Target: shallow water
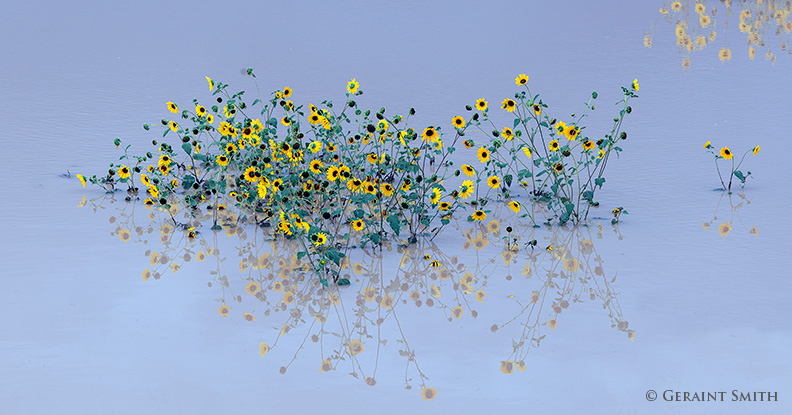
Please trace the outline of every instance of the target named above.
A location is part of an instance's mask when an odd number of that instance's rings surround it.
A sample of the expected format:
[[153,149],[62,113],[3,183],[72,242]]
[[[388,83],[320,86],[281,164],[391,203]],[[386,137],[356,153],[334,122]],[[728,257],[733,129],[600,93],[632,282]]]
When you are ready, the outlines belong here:
[[[4,123],[0,226],[4,290],[0,296],[0,413],[47,413],[234,412],[372,409],[386,412],[585,411],[599,413],[784,413],[792,409],[790,302],[790,225],[783,212],[790,205],[788,148],[792,57],[780,47],[791,35],[766,22],[754,60],[739,28],[739,4],[730,13],[716,1],[715,40],[699,51],[680,53],[674,32],[677,18],[694,27],[699,15],[687,8],[667,22],[657,10],[671,3],[623,2],[607,4],[504,3],[483,8],[478,3],[286,4],[255,6],[239,2],[223,13],[215,4],[164,5],[140,2],[123,5],[10,4],[0,20],[4,44],[0,70],[5,86],[0,108]],[[294,247],[269,241],[252,227],[230,235],[204,230],[193,243],[166,227],[161,214],[79,185],[73,174],[102,172],[119,154],[110,143],[117,136],[142,152],[158,134],[140,128],[167,115],[164,102],[207,98],[205,75],[244,89],[255,89],[239,68],[255,67],[262,91],[292,86],[296,103],[342,100],[346,81],[355,76],[365,91],[360,105],[402,113],[415,106],[414,125],[446,123],[483,95],[494,103],[514,93],[515,74],[529,73],[531,86],[560,114],[581,111],[592,90],[600,92],[598,112],[589,117],[590,131],[604,134],[622,86],[637,78],[641,88],[625,125],[630,137],[620,159],[610,164],[595,219],[583,228],[531,228],[503,209],[496,216],[500,229],[476,229],[461,219],[433,240],[401,252],[395,244],[381,255],[358,250],[350,261],[350,288],[319,291],[313,281],[290,275],[295,300],[281,310],[282,292],[269,287],[264,301],[244,292],[248,275],[266,281],[281,269],[274,258],[289,259]],[[755,177],[731,196],[712,190],[720,185],[711,159],[701,148],[705,140],[740,152],[760,144],[762,151],[745,161]],[[726,392],[725,402],[666,402],[664,391]],[[510,255],[502,240],[507,224],[515,227],[522,243],[536,238],[539,247]],[[778,392],[777,402],[731,402],[731,390]],[[610,209],[619,205],[630,211],[616,228],[610,224]],[[431,403],[421,399],[421,387],[438,391]],[[444,265],[434,269],[422,258],[428,252]],[[267,252],[274,265],[254,269]],[[320,374],[320,364],[330,357],[334,369]],[[717,53],[728,45],[731,59],[721,62]],[[661,393],[656,402],[646,401],[648,389]],[[231,308],[226,319],[217,312],[223,302]],[[643,47],[645,33],[652,35],[652,48]],[[348,353],[357,338],[363,351]],[[775,62],[764,59],[766,49],[776,54]],[[474,277],[465,294],[466,271]],[[261,342],[272,348],[262,359]],[[408,296],[418,290],[421,306]]]

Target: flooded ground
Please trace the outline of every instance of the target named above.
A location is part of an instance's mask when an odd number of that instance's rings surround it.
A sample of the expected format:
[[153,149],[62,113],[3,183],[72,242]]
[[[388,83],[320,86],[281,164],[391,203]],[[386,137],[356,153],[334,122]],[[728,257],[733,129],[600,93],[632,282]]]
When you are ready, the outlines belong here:
[[[309,411],[451,412],[584,411],[599,413],[786,413],[792,408],[790,302],[790,223],[784,214],[791,201],[788,156],[792,58],[785,49],[790,40],[788,5],[783,2],[739,3],[706,2],[703,14],[691,2],[626,2],[607,4],[505,3],[484,8],[478,3],[286,4],[256,8],[239,2],[222,11],[214,3],[173,6],[142,2],[121,6],[11,5],[0,19],[4,43],[0,72],[5,85],[0,111],[5,122],[2,202],[2,273],[5,286],[0,295],[0,413],[85,413]],[[143,153],[160,134],[141,128],[168,115],[165,103],[209,98],[204,76],[222,80],[236,89],[255,89],[241,68],[254,67],[263,92],[290,86],[298,103],[343,99],[347,80],[355,77],[365,91],[359,105],[402,113],[415,106],[414,125],[444,124],[483,96],[496,103],[514,93],[514,77],[523,72],[550,107],[562,113],[581,111],[592,90],[599,91],[599,108],[589,119],[590,133],[605,134],[623,86],[638,78],[641,91],[625,124],[629,137],[620,158],[609,165],[599,207],[586,227],[534,227],[502,205],[479,226],[458,218],[436,238],[404,249],[394,242],[381,253],[356,249],[345,269],[352,286],[325,290],[298,270],[294,247],[244,223],[216,233],[204,228],[192,242],[170,225],[165,214],[79,184],[73,175],[102,173],[120,155],[111,142],[117,136]],[[741,152],[761,146],[744,164],[753,174],[744,188],[724,195],[711,157],[702,148],[706,141]],[[777,392],[777,401],[747,402],[733,402],[733,393]],[[706,394],[707,401],[672,402],[676,392]],[[521,248],[515,253],[504,240],[511,225]],[[612,226],[610,210],[619,205],[630,211]]]

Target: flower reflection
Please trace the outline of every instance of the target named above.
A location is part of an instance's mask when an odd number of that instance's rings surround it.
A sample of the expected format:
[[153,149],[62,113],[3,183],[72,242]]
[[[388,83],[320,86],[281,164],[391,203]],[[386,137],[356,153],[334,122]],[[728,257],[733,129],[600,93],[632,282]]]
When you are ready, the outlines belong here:
[[[438,317],[462,326],[473,319],[483,319],[492,332],[511,337],[512,343],[493,346],[506,352],[492,361],[505,375],[525,370],[530,351],[539,347],[549,333],[565,329],[563,320],[582,310],[571,311],[580,303],[595,301],[608,316],[613,330],[625,333],[632,340],[635,335],[621,311],[613,284],[615,275],[605,271],[605,262],[597,251],[595,241],[603,238],[604,226],[534,228],[529,215],[516,217],[512,203],[488,205],[490,222],[468,222],[467,218],[453,219],[446,230],[458,244],[441,247],[424,238],[408,246],[385,242],[381,249],[359,248],[340,262],[341,277],[351,280],[350,287],[322,286],[298,257],[299,247],[288,239],[272,237],[274,230],[257,226],[256,218],[241,217],[228,209],[205,212],[172,212],[162,208],[138,209],[135,203],[121,203],[113,224],[116,235],[125,229],[133,236],[129,244],[145,250],[143,278],[151,285],[167,270],[194,267],[208,274],[208,287],[216,292],[214,305],[220,317],[228,317],[234,307],[246,322],[243,329],[260,330],[259,354],[267,359],[286,359],[279,371],[285,374],[298,357],[312,356],[321,373],[344,371],[369,386],[376,386],[381,359],[402,360],[405,389],[420,388],[422,399],[434,400],[438,393],[419,363],[427,346],[424,338],[411,338],[405,327],[411,324],[426,328],[426,320]],[[302,337],[298,350],[279,350],[285,347],[285,335]],[[223,224],[223,230],[202,229],[201,224],[216,218]],[[113,198],[86,203],[98,211],[103,203],[115,203]],[[611,225],[615,236],[622,238],[617,225]],[[416,311],[425,316],[415,320]],[[525,205],[528,210],[542,207]],[[194,240],[187,238],[193,230]]]
[[[752,225],[749,229],[744,222],[741,215],[742,209],[746,206],[752,203],[747,199],[744,193],[733,194],[724,192],[720,197],[716,206],[712,219],[707,222],[703,222],[702,226],[705,230],[709,229],[713,224],[718,223],[717,228],[718,232],[722,237],[726,237],[733,231],[733,227],[735,223],[740,225],[748,234],[753,236],[758,237],[758,229]],[[729,206],[729,210],[728,217],[720,217],[719,214],[724,197],[728,198]],[[740,199],[736,204],[733,198],[735,196]]]
[[[765,59],[775,63],[776,56],[773,50],[777,48],[792,55],[792,48],[788,48],[792,32],[792,3],[785,0],[770,0],[751,2],[692,0],[670,2],[666,0],[659,9],[658,17],[650,30],[644,34],[643,45],[648,48],[653,46],[654,31],[660,18],[673,25],[676,38],[676,43],[683,55],[682,67],[690,67],[691,55],[716,43],[718,29],[723,31],[723,44],[714,47],[721,62],[731,60],[733,52],[728,42],[730,28],[733,32],[735,27],[745,38],[748,46],[745,52],[749,59],[754,59],[758,48],[764,49]],[[743,53],[742,49],[734,53]]]

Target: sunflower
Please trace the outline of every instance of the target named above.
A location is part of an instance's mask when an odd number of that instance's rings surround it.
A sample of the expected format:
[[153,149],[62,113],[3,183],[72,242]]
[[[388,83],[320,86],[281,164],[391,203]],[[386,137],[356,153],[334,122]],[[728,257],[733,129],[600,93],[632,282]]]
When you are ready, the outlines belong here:
[[327,151],[331,152],[335,152],[336,151],[336,147],[333,143],[329,143],[326,145]]
[[223,304],[222,306],[218,308],[218,312],[221,316],[226,317],[229,315],[230,308],[227,305]]
[[150,184],[150,180],[146,174],[142,174],[140,175],[141,181],[142,183],[147,186]]
[[472,195],[474,190],[474,184],[472,180],[465,180],[460,187],[462,199],[466,199]]
[[473,141],[471,140],[465,140],[463,143],[466,148],[469,149],[473,147],[475,145]]
[[631,85],[631,86],[634,90],[639,91],[639,84],[637,80],[638,79],[634,79],[634,80]]
[[319,174],[321,173],[321,168],[323,167],[323,163],[319,160],[312,160],[309,166],[310,170],[314,173]]
[[263,126],[259,119],[256,119],[251,122],[251,126],[253,129],[253,131],[257,133],[263,129]]
[[696,14],[697,13],[701,15],[705,12],[705,6],[701,3],[697,3],[695,7]]
[[515,201],[511,201],[509,204],[509,208],[514,212],[517,213],[521,210],[521,206],[519,202]]
[[434,400],[437,394],[437,390],[433,387],[428,387],[422,386],[421,389],[421,395],[424,400]]
[[380,189],[383,194],[388,197],[393,195],[394,191],[394,190],[393,186],[388,183],[384,183],[380,185]]
[[430,197],[431,204],[433,205],[437,204],[442,195],[440,190],[436,187],[432,188],[432,193]]
[[484,98],[483,98],[476,100],[476,109],[480,110],[481,111],[486,111],[488,107],[488,101],[485,101]]
[[212,114],[208,114],[210,115],[207,115],[207,122],[211,124],[212,124],[214,119]]
[[464,163],[461,167],[462,172],[468,177],[473,177],[476,173],[475,169],[469,165],[465,164]]
[[402,183],[401,188],[401,190],[405,192],[407,192],[411,189],[411,185],[409,181],[407,180],[406,180]]
[[351,223],[352,226],[355,231],[360,231],[363,229],[364,225],[363,221],[360,219],[356,219],[355,221],[354,219]]
[[359,84],[356,80],[356,78],[352,78],[352,80],[348,82],[347,89],[348,94],[355,94],[359,88]]
[[727,160],[732,158],[734,156],[728,147],[723,147],[720,151],[720,156]]
[[206,112],[206,108],[200,105],[196,105],[195,111],[198,116],[201,117],[205,116],[207,111]]
[[513,112],[516,108],[516,104],[514,100],[510,99],[504,99],[502,103],[502,108],[508,111],[509,112]]
[[601,159],[604,157],[605,153],[605,151],[604,150],[600,150],[598,153],[598,158]]
[[753,150],[753,155],[755,156],[758,152],[760,150],[760,146],[756,146]]
[[680,11],[682,6],[681,2],[677,1],[676,1],[672,3],[671,6],[672,11],[677,12],[679,12]]
[[259,290],[260,289],[259,285],[255,282],[252,281],[247,284],[245,289],[247,293],[251,295],[255,295]]
[[226,144],[226,153],[231,154],[235,152],[236,152],[237,148],[235,144],[231,143],[227,143],[229,144]]
[[556,163],[554,166],[554,170],[559,173],[563,171],[563,167],[564,167],[562,163]]
[[554,319],[549,319],[547,322],[547,326],[551,329],[556,329],[557,327],[557,321]]
[[320,114],[313,112],[309,117],[309,123],[312,125],[316,125],[320,123],[323,117],[319,115]]
[[287,98],[291,96],[292,94],[292,89],[289,87],[285,87],[283,90],[282,96],[285,98]]
[[446,202],[440,202],[438,206],[438,209],[442,211],[446,211],[446,210],[450,209],[450,203]]
[[731,52],[730,49],[724,47],[720,50],[719,55],[720,60],[723,61],[730,60],[731,56]]
[[525,155],[529,158],[531,158],[532,154],[530,148],[526,146],[522,148],[522,149]]
[[287,116],[283,116],[280,121],[282,125],[287,126],[289,126],[291,123],[291,121],[289,117]]
[[528,81],[529,77],[528,76],[524,74],[519,74],[515,80],[516,85],[526,85]]
[[473,220],[478,221],[483,221],[487,216],[485,212],[481,210],[476,210],[471,216]]
[[217,163],[221,166],[225,166],[228,164],[229,160],[227,156],[225,155],[221,155],[216,158]]
[[127,166],[123,165],[122,165],[120,169],[118,170],[119,176],[121,179],[125,179],[130,177],[130,172]]
[[367,158],[368,162],[372,164],[376,164],[379,160],[379,159],[378,155],[374,153],[369,153],[371,154],[368,154],[366,158]]
[[377,125],[377,130],[384,131],[385,131],[389,128],[389,124],[388,121],[384,120],[380,120]]
[[160,164],[158,168],[160,172],[164,175],[167,175],[169,172],[169,166],[164,164]]
[[433,127],[427,127],[423,132],[421,136],[424,142],[435,141],[437,138],[437,133],[434,129]]
[[244,177],[248,182],[253,182],[257,181],[257,177],[256,175],[257,171],[256,167],[252,166],[250,166],[245,170]]
[[542,111],[541,106],[537,104],[533,104],[532,108],[536,116],[540,116]]
[[507,141],[511,141],[514,137],[514,134],[511,128],[506,127],[502,130],[501,134]]
[[557,140],[552,140],[548,145],[549,150],[554,152],[558,150],[559,148],[559,144]]
[[323,145],[322,144],[320,141],[312,141],[308,146],[312,153],[316,153],[321,150]]
[[460,129],[464,127],[466,123],[464,119],[460,116],[456,116],[452,118],[452,123],[456,128]]
[[80,181],[83,187],[87,186],[86,185],[86,181],[84,176],[80,174],[77,174],[76,176]]
[[583,146],[584,150],[588,151],[591,150],[596,147],[595,143],[589,140],[586,140],[583,144]]
[[250,322],[251,321],[255,321],[255,317],[250,313],[245,312],[243,316],[245,320]]
[[492,176],[488,178],[487,183],[490,187],[494,189],[498,189],[500,186],[500,179],[496,176]]
[[175,132],[178,130],[179,124],[174,121],[169,121],[169,123],[168,124],[170,129]]
[[568,140],[573,141],[574,141],[577,136],[579,132],[579,130],[576,126],[568,125],[564,128],[564,134]]
[[348,346],[348,352],[352,355],[356,355],[362,353],[364,350],[361,340],[357,339],[359,340],[354,340],[349,343]]
[[321,232],[320,232],[316,234],[317,238],[314,242],[315,247],[316,246],[320,246],[325,244],[327,240],[327,237],[325,233]]
[[179,113],[178,108],[176,104],[172,102],[167,102],[167,104],[169,111],[175,114],[177,114]]
[[485,163],[489,161],[490,157],[490,154],[488,150],[484,147],[480,147],[477,153],[477,155],[481,163]]
[[149,198],[147,198],[144,200],[144,204],[150,206],[154,205],[154,203],[153,199]]

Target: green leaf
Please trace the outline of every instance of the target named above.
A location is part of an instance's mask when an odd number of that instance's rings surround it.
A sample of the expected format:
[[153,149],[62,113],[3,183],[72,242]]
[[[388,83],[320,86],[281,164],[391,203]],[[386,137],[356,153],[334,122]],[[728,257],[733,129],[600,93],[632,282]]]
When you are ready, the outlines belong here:
[[183,143],[182,146],[183,149],[188,155],[191,154],[192,150],[192,145],[189,143]]
[[511,174],[506,174],[504,177],[504,182],[510,187],[512,183],[513,177]]
[[266,123],[274,127],[278,126],[277,125],[277,119],[273,117],[273,118],[268,119]]
[[733,172],[734,176],[735,176],[743,182],[745,181],[745,177],[741,171],[737,170]]
[[350,285],[350,283],[349,279],[345,278],[341,278],[335,283],[340,286],[346,286]]
[[164,137],[170,132],[170,128],[168,128],[166,129],[165,130],[163,134],[162,137]]
[[515,118],[513,124],[513,128],[516,128],[519,124],[521,120],[517,118]]
[[321,277],[320,282],[324,287],[328,287],[329,286],[328,281],[326,278],[322,278]]
[[601,188],[604,182],[606,181],[604,177],[600,178],[596,178],[595,181],[595,186],[599,186]]
[[307,255],[307,252],[305,251],[300,251],[302,252],[298,252],[297,257],[298,260],[300,260]]
[[394,214],[387,217],[387,221],[392,229],[396,235],[397,236],[399,236],[401,221],[400,221],[398,216]]

